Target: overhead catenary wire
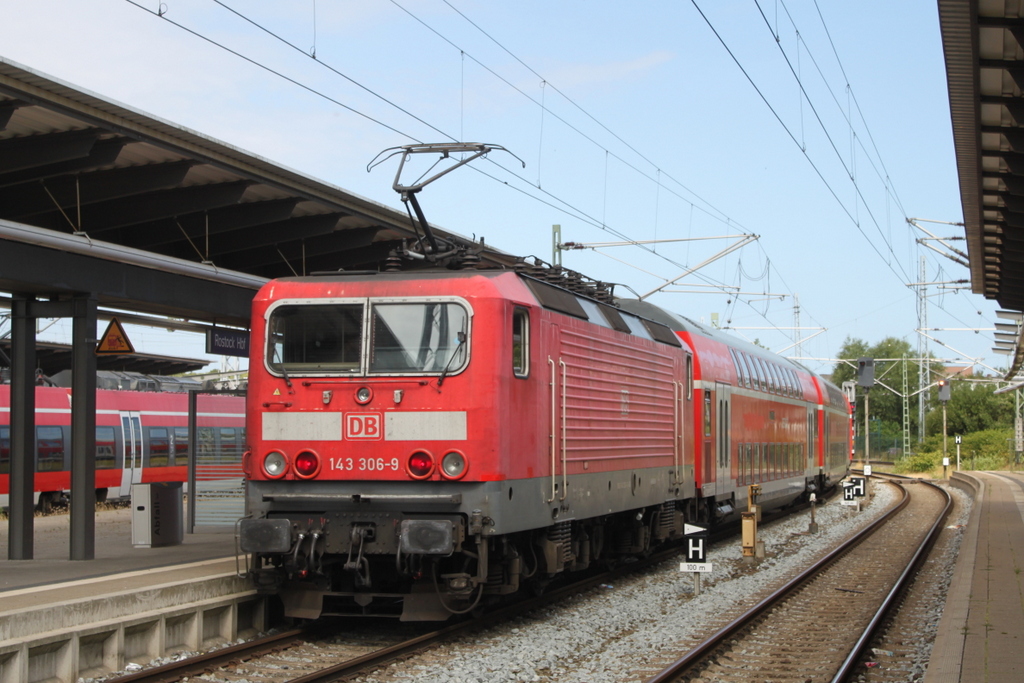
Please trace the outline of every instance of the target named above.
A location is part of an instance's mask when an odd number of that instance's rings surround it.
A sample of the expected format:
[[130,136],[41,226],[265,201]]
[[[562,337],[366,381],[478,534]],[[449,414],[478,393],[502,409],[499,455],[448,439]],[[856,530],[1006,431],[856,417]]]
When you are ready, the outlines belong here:
[[[558,196],[545,188],[538,187],[541,181],[539,170],[536,183],[521,176],[518,176],[500,164],[496,164],[506,173],[511,173],[512,179],[506,179],[485,172],[475,168],[474,169],[488,177],[531,198],[532,199],[545,205],[554,207],[569,216],[584,223],[626,239],[631,239],[607,223],[605,216],[600,219],[596,218],[566,199]],[[668,192],[673,194],[689,204],[691,216],[695,208],[718,220],[724,220],[718,216],[725,216],[722,212],[716,208],[712,207],[717,214],[712,214],[707,208],[678,194],[664,182],[660,179],[665,178],[682,186],[687,192],[694,193],[670,176],[670,174],[658,165],[652,162],[626,142],[622,136],[617,135],[598,122],[606,130],[652,166],[653,170],[650,174],[643,172],[634,165],[623,160],[598,142],[593,142],[606,151],[608,157],[613,157],[654,183],[658,194],[663,188]],[[368,116],[345,103],[341,102],[339,98],[327,96],[323,93],[281,73],[279,69],[270,68],[242,54],[196,32],[183,26],[179,27],[241,58],[262,68],[275,75],[318,95],[363,117],[413,141],[420,142],[419,137],[400,130],[401,125],[389,125],[377,117]],[[367,92],[399,110],[405,115],[410,116],[419,122],[449,139],[454,140],[455,138],[444,133],[440,128],[433,125],[428,121],[418,116],[408,108],[403,108],[399,104],[382,97],[371,88],[367,88],[361,84],[357,83],[342,72],[325,63],[320,59],[316,59],[317,63],[330,69],[338,75],[350,81]],[[544,85],[545,90],[550,89],[552,93],[557,92],[573,105],[596,122],[597,118],[592,116],[584,110],[547,80],[541,77],[541,81]],[[534,97],[530,97],[527,93],[521,93],[532,101],[537,106],[542,108],[540,113],[542,123],[548,115],[555,116],[544,101],[538,103]],[[496,73],[460,49],[460,56],[462,60],[468,58],[479,64],[500,79]],[[774,265],[764,252],[764,246],[759,243],[759,247],[766,260],[766,267],[774,268]],[[238,14],[237,10],[231,9],[223,2],[218,1],[217,4]],[[285,43],[288,43],[271,31],[266,32]],[[738,225],[738,222],[725,218],[729,225]],[[307,52],[289,44],[293,48],[300,52],[309,56]],[[776,274],[785,285],[785,279],[781,277],[781,273],[776,270]],[[826,181],[826,187],[835,195],[835,193]],[[143,9],[138,3],[127,0],[132,4]],[[445,4],[452,8],[452,3],[446,1]],[[659,256],[656,250],[648,250]],[[668,260],[668,262],[678,265],[674,261]],[[540,143],[542,147],[544,143],[542,139]],[[452,46],[458,48],[452,41]],[[604,206],[601,214],[605,213]]]
[[[901,199],[891,179],[882,156],[849,78],[818,2],[814,2],[816,12],[845,83],[848,99],[856,110],[864,130],[875,154],[871,155],[862,142],[864,136],[857,135],[854,129],[854,122],[840,104],[834,90],[826,77],[811,48],[807,45],[785,0],[778,0],[776,7],[781,4],[785,14],[796,33],[797,45],[803,44],[821,79],[851,131],[851,146],[855,143],[861,149],[876,175],[885,187],[887,220],[888,225],[889,198],[891,198],[904,218],[908,218]],[[773,29],[759,2],[755,1],[763,20],[775,38],[779,50],[786,55],[781,43],[777,23],[778,17],[776,11],[776,25]],[[944,305],[943,301],[937,301],[934,305],[962,325],[969,326]],[[891,238],[881,234],[881,230],[869,209],[874,223],[893,257],[899,261],[892,247]],[[813,108],[815,107],[798,76],[797,78],[802,93]],[[905,285],[910,279],[901,263],[900,268],[906,277]],[[855,174],[852,170],[847,171],[856,185]],[[854,150],[851,149],[851,167],[855,160]],[[838,150],[833,143],[833,148],[840,157]]]
[[[564,206],[563,210],[569,215],[573,216],[598,228],[609,232],[625,240],[632,240],[628,236],[610,227],[605,220],[589,216],[583,211],[573,206],[568,202],[537,186],[518,174],[492,160],[487,160],[497,165],[504,170],[535,189],[542,192]],[[417,121],[429,127],[450,140],[454,140],[454,137],[413,114],[409,111],[384,97],[321,60],[317,58],[316,63],[347,80],[365,91],[413,118]],[[270,72],[294,83],[298,82],[282,74],[278,71],[265,66],[253,59],[246,57],[216,41],[186,27],[177,22],[167,19],[166,15],[157,15],[174,25],[202,38],[208,42],[246,60],[255,65],[260,66]],[[229,11],[250,24],[296,51],[305,55],[303,50],[274,32],[236,10],[220,0],[213,0],[216,4]],[[371,117],[366,117],[375,122],[380,123],[389,129],[399,133],[417,142],[423,142],[410,134],[402,132],[392,127],[377,121]],[[334,103],[339,104],[338,100],[307,86],[303,86],[310,92],[317,94]],[[680,264],[657,253],[653,250],[647,249],[652,253],[667,261],[675,267],[684,267]],[[503,82],[514,88],[532,101],[534,100],[506,80],[502,78]],[[470,55],[468,56],[500,79],[500,76],[478,61]],[[621,161],[626,162],[603,147],[607,156],[613,156]],[[392,0],[394,4],[411,16],[415,16]],[[459,47],[439,34],[441,38],[457,49]],[[146,10],[132,0],[125,0],[129,3]],[[507,185],[509,184],[485,173],[483,174]],[[694,203],[679,197],[694,207]],[[536,197],[530,193],[522,192],[528,196]],[[483,172],[475,167],[470,167],[479,172]],[[348,109],[354,111],[354,109],[343,104]],[[551,206],[555,206],[549,202],[543,202]],[[467,54],[460,49],[462,56]],[[417,18],[417,21],[423,22]]]
[[[680,187],[725,217],[725,213],[721,211],[705,200],[700,195],[666,171],[658,164],[650,159],[633,145],[607,126],[556,86],[552,84],[522,59],[452,4],[449,0],[441,0],[447,5],[480,32],[535,76],[542,79],[545,85],[549,87],[571,105],[634,153],[641,159],[652,166],[659,175],[663,174]],[[661,187],[660,177],[656,181],[656,187]]]
[[[806,90],[800,76],[790,60],[789,56],[785,51],[776,36],[776,43],[788,66],[792,75],[796,80],[802,93],[830,144],[836,156],[840,161],[851,180],[856,190],[858,196],[862,201],[882,239],[891,254],[896,261],[903,274],[902,280],[905,285],[912,280],[893,251],[890,243],[881,233],[881,229],[862,192],[856,180],[855,161],[855,155],[851,152],[851,157],[848,165],[835,143],[817,108],[814,104]],[[759,0],[755,0],[755,4],[760,12],[761,16],[770,32],[772,31],[771,25],[760,4]],[[860,228],[859,221],[855,217],[851,216],[859,230]],[[807,154],[805,147],[801,144],[801,150],[806,156]],[[846,118],[852,132],[853,130],[852,123]],[[865,238],[868,239],[866,234],[861,230]],[[860,204],[855,204],[855,207]]]
[[847,215],[872,249],[900,281],[905,284],[911,280],[905,273],[902,277],[884,256],[872,240],[868,236],[817,165],[800,143],[793,132],[743,65],[720,33],[695,0],[690,0],[693,5],[734,62],[793,142],[801,151],[807,161],[842,209]]
[[[130,4],[168,22],[172,25],[269,73],[385,128],[416,142],[423,142],[414,135],[366,114],[321,91],[285,74],[214,39],[169,18],[164,12],[154,12],[132,0],[125,0]],[[498,166],[530,188],[529,192],[487,173],[475,166],[470,168],[537,201],[557,209],[576,219],[628,241],[636,241],[606,223],[606,219],[598,219],[545,189],[532,184],[529,180],[488,158],[488,162]],[[313,59],[317,64],[327,69],[450,140],[455,138],[409,111],[329,65],[321,59]],[[291,42],[249,18],[220,0],[214,0],[215,3],[304,56],[312,56]],[[727,216],[721,218],[681,196],[669,188],[665,189],[689,204],[692,211],[696,209],[732,227],[743,227]],[[593,140],[593,143],[606,152],[606,156],[620,161],[650,180],[649,176]],[[645,246],[637,245],[677,268],[685,270],[686,266]],[[466,55],[481,66],[537,104],[534,100],[485,65],[481,64],[471,55]],[[702,272],[694,275],[706,282],[721,286]],[[551,198],[551,202],[540,198],[533,192],[539,192]],[[764,312],[756,311],[762,317],[771,324]],[[459,47],[440,36],[454,47]]]

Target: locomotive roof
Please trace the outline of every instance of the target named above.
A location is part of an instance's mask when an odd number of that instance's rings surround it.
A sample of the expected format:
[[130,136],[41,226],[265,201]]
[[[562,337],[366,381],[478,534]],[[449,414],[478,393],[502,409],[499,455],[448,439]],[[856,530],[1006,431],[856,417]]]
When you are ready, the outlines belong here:
[[650,302],[634,299],[617,299],[616,304],[623,309],[641,316],[649,318],[661,323],[676,331],[696,333],[750,354],[760,356],[765,358],[770,357],[774,360],[786,363],[812,375],[817,375],[797,361],[776,354],[768,350],[745,341],[715,328],[704,325],[684,316],[666,310]]
[[[528,273],[496,268],[456,270],[438,268],[409,271],[344,271],[316,273],[306,276],[289,277],[274,279],[268,286],[278,283],[306,284],[315,283],[336,283],[357,278],[364,280],[401,281],[431,280],[438,281],[479,277],[496,278],[505,275],[513,275],[526,285],[541,306],[574,317],[595,322],[591,317],[595,315],[604,320],[597,323],[627,333],[636,333],[622,318],[616,310],[618,302],[589,296],[589,292],[597,292],[596,288],[584,285],[578,291],[534,277]],[[685,348],[689,348],[673,331],[675,327],[643,310],[632,310],[621,308],[630,316],[638,319],[646,329],[650,339],[667,345]],[[580,301],[584,300],[597,307],[597,311],[588,315]],[[653,306],[653,313],[666,313]]]
[[480,276],[487,277],[494,277],[514,271],[499,269],[478,269],[454,270],[440,268],[396,272],[366,270],[315,272],[310,275],[276,278],[274,282],[332,282],[354,278],[400,280],[437,279],[467,278]]

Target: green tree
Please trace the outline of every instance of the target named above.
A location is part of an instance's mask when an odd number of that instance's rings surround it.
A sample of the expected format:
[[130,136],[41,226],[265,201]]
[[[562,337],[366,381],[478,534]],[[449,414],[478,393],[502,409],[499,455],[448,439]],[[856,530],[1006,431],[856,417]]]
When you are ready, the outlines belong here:
[[[893,337],[886,338],[871,347],[864,340],[847,337],[837,356],[840,360],[833,369],[832,381],[840,387],[844,381],[856,380],[857,359],[864,357],[875,359],[874,372],[875,383],[870,393],[870,416],[880,422],[877,426],[877,432],[897,440],[902,439],[903,417],[903,398],[897,392],[902,392],[903,372],[907,373],[909,387],[914,388],[918,385],[919,367],[918,362],[901,360],[916,357],[916,353],[907,341]],[[911,432],[916,434],[918,419],[918,396],[912,396],[909,402]],[[857,427],[859,433],[863,427],[864,391],[858,388],[856,401]],[[874,425],[871,432],[877,433]]]
[[[1014,397],[1012,393],[995,395],[996,386],[992,384],[983,384],[952,379],[950,399],[946,407],[948,434],[953,435],[959,434],[963,435],[984,430],[1013,427],[1014,411]],[[936,400],[926,419],[926,426],[928,434],[942,434],[942,405]]]

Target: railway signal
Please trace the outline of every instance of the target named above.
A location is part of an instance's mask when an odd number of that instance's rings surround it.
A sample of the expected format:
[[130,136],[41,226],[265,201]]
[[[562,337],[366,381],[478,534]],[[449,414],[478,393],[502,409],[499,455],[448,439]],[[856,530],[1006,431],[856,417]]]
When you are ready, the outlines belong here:
[[859,386],[869,389],[873,386],[874,378],[874,358],[863,357],[858,359],[857,374],[857,382]]
[[857,384],[864,388],[864,432],[865,436],[864,447],[864,455],[865,471],[869,467],[870,459],[870,437],[869,414],[869,393],[874,381],[874,358],[862,357],[858,359],[857,372]]
[[951,389],[949,379],[944,378],[937,381],[938,391],[938,397],[942,404],[942,408],[943,424],[942,428],[943,440],[943,465],[944,471],[943,478],[945,478],[946,472],[946,467],[948,466],[947,431],[947,405],[951,396]]

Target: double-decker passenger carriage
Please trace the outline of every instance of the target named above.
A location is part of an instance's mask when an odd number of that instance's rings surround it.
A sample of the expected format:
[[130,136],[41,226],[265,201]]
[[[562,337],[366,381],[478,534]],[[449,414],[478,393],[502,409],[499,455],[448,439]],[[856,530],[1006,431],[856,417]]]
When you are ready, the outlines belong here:
[[343,273],[274,280],[254,298],[247,410],[247,516],[238,526],[242,550],[253,555],[253,576],[259,588],[280,592],[286,615],[311,619],[322,614],[399,616],[404,620],[437,620],[473,609],[528,584],[536,588],[563,572],[643,553],[682,534],[684,520],[715,522],[736,514],[751,484],[760,483],[765,506],[786,505],[829,483],[846,468],[823,462],[822,381],[800,366],[644,304],[635,307],[555,274],[555,285],[513,270],[435,270],[409,272]]
[[758,485],[757,501],[764,509],[787,505],[806,493],[832,488],[848,471],[850,460],[850,407],[841,391],[799,364],[714,329],[666,311],[645,301],[619,300],[621,307],[665,324],[679,334],[694,351],[697,399],[695,424],[701,425],[694,437],[697,489],[707,508],[699,511],[709,522],[733,512],[737,503],[747,506],[747,486]]
[[[124,390],[98,389],[96,393],[95,476],[96,496],[99,501],[129,498],[131,484],[187,481],[189,454],[189,395],[180,391],[159,391],[159,387],[176,384],[172,379],[152,378],[134,373],[112,373],[100,371],[100,386],[125,386]],[[70,492],[71,442],[71,389],[57,386],[36,386],[36,430],[33,463],[34,501],[38,509],[46,511]],[[198,429],[197,444],[202,453],[215,453],[217,458],[237,464],[245,442],[243,401],[239,396],[206,396],[202,406],[201,425]],[[8,506],[10,460],[10,385],[0,384],[0,507]]]

